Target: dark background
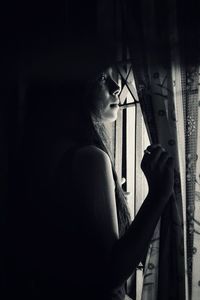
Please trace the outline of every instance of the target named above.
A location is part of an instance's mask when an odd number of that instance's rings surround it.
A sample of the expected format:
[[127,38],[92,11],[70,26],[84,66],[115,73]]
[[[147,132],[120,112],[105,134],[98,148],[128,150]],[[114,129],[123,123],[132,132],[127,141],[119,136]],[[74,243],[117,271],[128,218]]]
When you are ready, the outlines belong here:
[[[69,1],[57,1],[5,1],[0,4],[0,71],[1,75],[0,82],[0,188],[1,248],[1,274],[0,283],[4,291],[15,284],[14,270],[16,261],[15,254],[14,230],[17,225],[17,207],[21,197],[18,192],[19,172],[20,167],[19,162],[21,142],[23,138],[27,108],[26,90],[28,86],[34,82],[44,83],[49,82],[57,85],[75,75],[83,74],[83,66],[76,63],[69,65],[69,60],[65,51],[75,42],[79,51],[79,40],[84,37],[87,41],[92,42],[100,38],[104,38],[102,52],[111,40],[123,41],[124,37],[129,38],[133,33],[135,50],[140,51],[142,35],[142,10],[140,1],[96,1],[92,0],[78,1],[73,0]],[[199,22],[200,11],[199,6],[199,1],[185,1],[178,0],[176,4],[177,11],[176,16],[179,35],[179,45],[181,52],[188,63],[199,63],[199,33],[200,29]],[[167,23],[167,18],[170,11],[167,6],[168,1],[155,1],[156,15],[156,26],[164,56],[168,45],[166,41]],[[121,13],[124,7],[122,3],[126,3],[129,8],[129,17]],[[122,34],[125,27],[129,29],[129,37]],[[74,50],[69,50],[69,57]],[[90,54],[86,54],[85,59],[89,58]]]

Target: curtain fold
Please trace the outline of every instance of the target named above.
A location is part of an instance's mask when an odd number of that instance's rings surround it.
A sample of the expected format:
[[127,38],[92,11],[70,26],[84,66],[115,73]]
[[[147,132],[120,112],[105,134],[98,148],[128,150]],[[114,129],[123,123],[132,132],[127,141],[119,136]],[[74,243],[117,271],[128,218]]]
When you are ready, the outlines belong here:
[[194,235],[193,236],[193,248],[192,255],[193,253],[192,260],[193,269],[192,272],[192,300],[197,300],[200,296],[200,132],[199,128],[200,122],[200,100],[199,102],[200,94],[200,78],[199,73],[200,75],[200,70],[198,70],[198,97],[196,103],[196,131],[196,154],[194,174],[195,174],[195,188],[194,205],[193,228]]
[[[156,0],[149,1],[143,0],[134,7],[131,1],[127,1],[127,12],[128,24],[127,31],[129,49],[138,95],[149,137],[152,143],[159,143],[175,158],[175,177],[174,192],[158,224],[150,243],[144,273],[142,300],[195,300],[200,299],[200,177],[199,157],[200,153],[199,120],[200,111],[199,92],[199,54],[191,48],[198,45],[198,38],[197,19],[193,18],[193,25],[183,18],[187,15],[187,8],[178,0],[174,1],[168,0],[164,3]],[[190,16],[196,15],[192,2],[189,8]],[[196,40],[189,35],[196,35]],[[192,44],[186,43],[192,40]],[[183,31],[185,26],[187,30]]]
[[185,70],[186,76],[183,77],[185,89],[183,94],[184,104],[185,133],[186,149],[185,155],[186,163],[186,203],[187,225],[187,261],[188,273],[189,293],[190,299],[199,299],[200,295],[200,267],[199,263],[200,255],[199,237],[200,233],[200,225],[199,202],[198,196],[199,178],[199,141],[197,138],[199,134],[198,130],[199,118],[199,65],[188,65]]

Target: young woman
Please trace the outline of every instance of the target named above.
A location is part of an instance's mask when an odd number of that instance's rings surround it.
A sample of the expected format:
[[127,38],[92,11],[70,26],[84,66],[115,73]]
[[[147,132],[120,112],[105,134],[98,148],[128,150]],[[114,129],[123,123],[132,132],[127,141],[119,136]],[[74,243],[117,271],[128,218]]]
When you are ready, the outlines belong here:
[[[141,163],[141,167],[147,179],[149,187],[149,192],[133,222],[131,223],[124,194],[114,168],[104,128],[105,122],[115,122],[119,108],[119,100],[118,96],[120,91],[116,78],[117,74],[116,68],[113,66],[106,69],[81,88],[72,84],[67,89],[67,98],[62,95],[66,94],[59,89],[60,96],[51,92],[47,98],[50,104],[50,98],[56,98],[51,110],[57,116],[54,121],[49,110],[45,109],[45,122],[32,126],[39,129],[35,135],[40,137],[40,143],[33,141],[33,136],[28,130],[29,140],[28,162],[27,168],[31,174],[31,179],[28,184],[32,186],[30,204],[26,211],[28,235],[25,253],[27,262],[25,269],[29,266],[27,280],[29,286],[28,291],[32,297],[44,299],[50,298],[65,299],[122,300],[126,299],[126,282],[144,256],[156,225],[173,191],[174,177],[174,169],[173,160],[165,150],[159,145],[150,145],[145,152]],[[44,133],[45,125],[50,135]],[[34,151],[31,144],[35,144]]]

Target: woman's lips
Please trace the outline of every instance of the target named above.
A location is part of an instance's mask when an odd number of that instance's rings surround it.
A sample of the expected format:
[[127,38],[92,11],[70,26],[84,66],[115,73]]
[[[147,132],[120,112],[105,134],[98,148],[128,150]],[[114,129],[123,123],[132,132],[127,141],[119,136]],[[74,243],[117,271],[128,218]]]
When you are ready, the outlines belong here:
[[118,103],[117,103],[110,104],[110,107],[113,108],[118,108],[119,106],[119,104]]

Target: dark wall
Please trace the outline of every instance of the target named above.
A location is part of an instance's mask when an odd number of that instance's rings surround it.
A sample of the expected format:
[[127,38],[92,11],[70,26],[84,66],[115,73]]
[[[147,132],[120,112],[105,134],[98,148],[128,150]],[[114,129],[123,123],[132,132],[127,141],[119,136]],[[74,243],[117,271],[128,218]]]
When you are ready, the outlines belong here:
[[[129,11],[135,18],[139,27],[141,22],[140,1],[135,1],[95,0],[76,1],[72,0],[52,1],[38,1],[3,1],[0,5],[0,42],[1,46],[0,59],[0,137],[0,208],[1,226],[3,230],[3,254],[0,259],[2,267],[0,283],[4,290],[9,290],[11,286],[16,284],[14,272],[16,261],[13,250],[17,242],[15,238],[18,204],[20,200],[19,183],[23,185],[20,181],[21,145],[23,138],[28,105],[26,96],[26,92],[32,81],[44,82],[49,81],[56,85],[73,75],[68,64],[69,60],[65,52],[70,46],[72,40],[76,42],[84,38],[88,41],[103,35],[108,40],[113,38],[116,33],[113,28],[114,14],[117,3],[129,3]],[[186,6],[183,1],[177,0],[177,15],[182,49],[189,61],[198,58],[199,48],[199,1],[188,1]],[[156,4],[160,10],[157,27],[159,34],[164,44],[165,38],[162,28],[164,28],[167,11],[160,0],[156,0]],[[73,68],[74,74],[85,72],[83,65],[78,64]],[[98,48],[102,58],[107,51],[105,43]],[[121,20],[118,14],[118,32],[120,33]],[[135,31],[131,21],[128,29]],[[86,57],[90,58],[89,47],[86,51]]]

